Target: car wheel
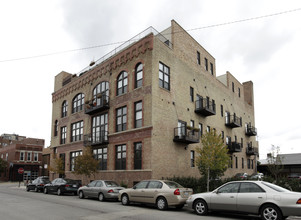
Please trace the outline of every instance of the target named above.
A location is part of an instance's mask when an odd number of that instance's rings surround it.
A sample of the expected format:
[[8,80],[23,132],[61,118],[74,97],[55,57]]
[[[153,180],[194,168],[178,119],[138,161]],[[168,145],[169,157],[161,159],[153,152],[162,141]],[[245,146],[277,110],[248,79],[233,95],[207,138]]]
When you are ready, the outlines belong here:
[[266,204],[268,205],[264,205],[261,209],[261,219],[264,220],[281,220],[283,219],[282,214],[278,207],[274,205],[270,204]]
[[60,188],[58,188],[57,193],[58,196],[64,195],[63,194]]
[[163,197],[159,197],[156,202],[156,205],[159,210],[163,210],[167,209],[168,205],[166,199]]
[[79,197],[80,199],[84,199],[84,195],[83,191],[79,191]]
[[35,187],[34,191],[37,192],[39,191],[37,187]]
[[29,187],[26,187],[26,191],[29,192],[30,191]]
[[208,212],[208,208],[207,203],[203,200],[196,200],[198,201],[194,202],[194,204],[193,208],[197,215],[206,215]]
[[127,194],[123,194],[121,197],[121,201],[123,205],[129,205],[130,202]]
[[44,194],[48,194],[48,189],[45,187],[43,190]]
[[104,201],[105,199],[105,198],[103,194],[104,193],[99,193],[98,197],[99,201]]

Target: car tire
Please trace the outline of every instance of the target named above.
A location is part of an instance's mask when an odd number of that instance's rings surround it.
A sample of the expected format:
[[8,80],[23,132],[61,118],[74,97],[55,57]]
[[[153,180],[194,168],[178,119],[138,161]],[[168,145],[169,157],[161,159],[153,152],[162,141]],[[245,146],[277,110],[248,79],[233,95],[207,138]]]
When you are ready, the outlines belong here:
[[276,206],[272,204],[266,204],[268,205],[264,205],[261,209],[260,215],[261,213],[261,219],[264,220],[282,220],[283,218],[282,214],[279,208]]
[[85,197],[83,191],[79,191],[79,193],[78,194],[80,199],[84,199]]
[[159,210],[163,210],[167,209],[168,205],[167,200],[163,197],[159,197],[158,199],[157,197],[156,204],[156,205]]
[[29,187],[26,187],[26,191],[29,192],[30,191]]
[[104,193],[99,193],[98,198],[99,201],[104,201],[105,199],[104,195],[102,194]]
[[48,194],[48,189],[45,187],[43,190],[44,195],[45,194]]
[[197,215],[206,215],[208,212],[208,206],[206,202],[204,200],[200,199],[196,201],[195,200],[193,207],[193,208]]
[[58,196],[64,195],[63,194],[60,188],[58,188],[57,193]]
[[121,201],[122,205],[129,205],[130,203],[129,198],[127,194],[123,194],[121,197]]

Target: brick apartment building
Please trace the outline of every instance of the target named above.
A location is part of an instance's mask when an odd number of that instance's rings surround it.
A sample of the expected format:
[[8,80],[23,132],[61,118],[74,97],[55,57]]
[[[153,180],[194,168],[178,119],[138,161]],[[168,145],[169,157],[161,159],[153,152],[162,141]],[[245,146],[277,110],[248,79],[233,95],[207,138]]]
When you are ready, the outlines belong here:
[[[2,181],[17,181],[30,180],[34,179],[41,174],[42,162],[42,152],[44,145],[44,140],[35,138],[28,138],[24,136],[20,136],[15,134],[4,134],[0,136],[0,157],[8,162],[8,166],[6,170],[1,174],[0,179]],[[24,174],[18,174],[18,168],[24,168]]]
[[[94,155],[99,161],[99,170],[95,177],[97,179],[110,179],[130,185],[136,182],[145,179],[179,176],[200,176],[198,169],[195,164],[195,148],[201,145],[200,139],[206,130],[214,129],[223,136],[225,142],[228,146],[231,163],[225,175],[230,176],[240,172],[255,173],[258,145],[256,138],[257,133],[255,128],[253,86],[252,81],[241,83],[232,75],[228,72],[224,75],[216,77],[215,58],[210,54],[178,24],[172,19],[170,27],[160,33],[152,28],[146,30],[89,66],[78,74],[71,74],[63,71],[56,76],[54,90],[52,97],[53,108],[52,113],[52,127],[51,144],[52,154],[50,166],[54,157],[59,156],[63,158],[65,165],[65,175],[70,178],[79,178],[72,173],[75,157],[80,154],[86,146],[92,146]],[[57,177],[57,174],[52,173],[52,178]]]

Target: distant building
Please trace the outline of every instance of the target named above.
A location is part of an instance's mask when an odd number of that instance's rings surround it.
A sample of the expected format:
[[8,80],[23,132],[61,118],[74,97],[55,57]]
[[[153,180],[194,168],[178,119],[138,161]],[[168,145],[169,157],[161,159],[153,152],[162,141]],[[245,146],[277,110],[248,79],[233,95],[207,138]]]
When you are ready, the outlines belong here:
[[[35,138],[28,138],[24,136],[20,136],[15,134],[4,134],[0,136],[0,157],[8,162],[8,166],[4,173],[1,174],[0,179],[2,181],[17,181],[30,180],[35,178],[39,175],[41,175],[42,161],[42,150],[44,146],[44,140]],[[18,169],[23,168],[25,172],[22,174],[18,174]]]
[[[158,179],[175,176],[189,176],[200,177],[199,171],[195,163],[196,154],[195,150],[197,146],[201,146],[200,139],[206,131],[214,130],[221,135],[229,150],[229,168],[225,174],[231,176],[239,172],[255,173],[258,148],[256,139],[257,131],[255,127],[253,85],[252,81],[241,83],[229,72],[224,75],[216,77],[216,69],[215,58],[194,39],[178,24],[173,20],[170,27],[160,33],[152,28],[146,30],[84,69],[78,75],[62,72],[55,77],[54,91],[52,95],[52,126],[51,143],[52,155],[50,165],[55,157],[62,157],[65,167],[65,175],[70,178],[78,178],[73,173],[75,158],[82,153],[86,146],[92,146],[94,157],[99,160],[99,170],[95,177],[97,179],[110,179],[130,185],[145,179]],[[59,176],[53,172],[53,178]]]

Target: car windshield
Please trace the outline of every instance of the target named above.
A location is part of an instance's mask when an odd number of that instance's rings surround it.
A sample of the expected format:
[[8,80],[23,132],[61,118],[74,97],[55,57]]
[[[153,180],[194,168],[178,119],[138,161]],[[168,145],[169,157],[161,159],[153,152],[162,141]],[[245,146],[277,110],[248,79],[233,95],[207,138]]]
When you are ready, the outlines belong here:
[[169,186],[168,187],[172,189],[179,188],[184,188],[184,187],[177,183],[172,181],[164,181],[165,184]]
[[106,186],[109,187],[118,187],[119,186],[116,182],[112,181],[105,181]]
[[262,184],[278,192],[292,192],[286,189],[271,183],[266,182],[262,182]]

